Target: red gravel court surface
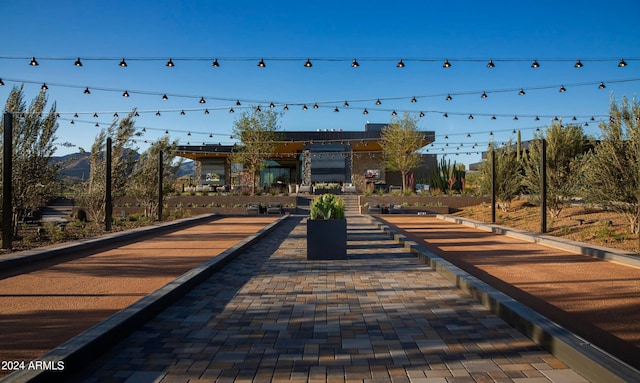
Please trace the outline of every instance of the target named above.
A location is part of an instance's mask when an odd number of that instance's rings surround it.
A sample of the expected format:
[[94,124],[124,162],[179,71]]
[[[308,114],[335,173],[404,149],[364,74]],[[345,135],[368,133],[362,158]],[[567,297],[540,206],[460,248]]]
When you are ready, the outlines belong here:
[[[120,246],[86,256],[74,256],[72,260],[51,260],[0,272],[0,360],[29,362],[83,331],[173,280],[188,270],[217,255],[276,220],[276,217],[233,217],[223,218],[176,231],[146,238],[145,240]],[[7,375],[11,371],[0,371],[0,377]]]
[[636,368],[640,370],[640,268],[590,257],[472,228],[432,217],[385,216],[383,220],[417,243],[422,245],[432,252],[507,294],[545,316]]

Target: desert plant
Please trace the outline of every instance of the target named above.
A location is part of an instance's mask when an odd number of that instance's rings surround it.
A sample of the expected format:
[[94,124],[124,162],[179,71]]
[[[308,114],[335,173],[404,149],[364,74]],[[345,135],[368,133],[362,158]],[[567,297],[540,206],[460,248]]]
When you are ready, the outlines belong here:
[[340,219],[344,219],[344,212],[345,208],[343,199],[333,194],[324,194],[312,200],[310,214],[310,219],[315,220]]

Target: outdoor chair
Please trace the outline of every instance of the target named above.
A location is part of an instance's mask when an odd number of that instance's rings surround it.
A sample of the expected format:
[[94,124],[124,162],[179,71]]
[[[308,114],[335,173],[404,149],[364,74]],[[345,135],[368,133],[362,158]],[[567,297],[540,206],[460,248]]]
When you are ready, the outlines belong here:
[[246,213],[249,214],[260,214],[261,210],[260,204],[258,203],[248,203],[246,207]]
[[282,205],[279,203],[269,203],[267,206],[266,214],[282,214]]
[[382,210],[381,206],[378,204],[374,205],[369,205],[366,212],[371,213],[381,214]]

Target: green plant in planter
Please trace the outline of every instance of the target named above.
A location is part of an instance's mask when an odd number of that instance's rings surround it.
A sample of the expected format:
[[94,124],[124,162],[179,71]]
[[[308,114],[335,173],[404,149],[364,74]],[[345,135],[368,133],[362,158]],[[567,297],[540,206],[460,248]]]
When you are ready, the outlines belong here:
[[310,217],[311,220],[343,219],[345,217],[344,213],[345,207],[343,199],[333,194],[323,194],[313,200],[311,204]]

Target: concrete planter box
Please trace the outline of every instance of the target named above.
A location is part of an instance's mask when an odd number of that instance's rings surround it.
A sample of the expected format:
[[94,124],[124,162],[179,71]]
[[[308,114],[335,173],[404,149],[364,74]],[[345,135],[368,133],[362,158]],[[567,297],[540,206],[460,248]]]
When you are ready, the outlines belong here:
[[347,260],[347,224],[346,219],[314,220],[307,220],[307,260]]

